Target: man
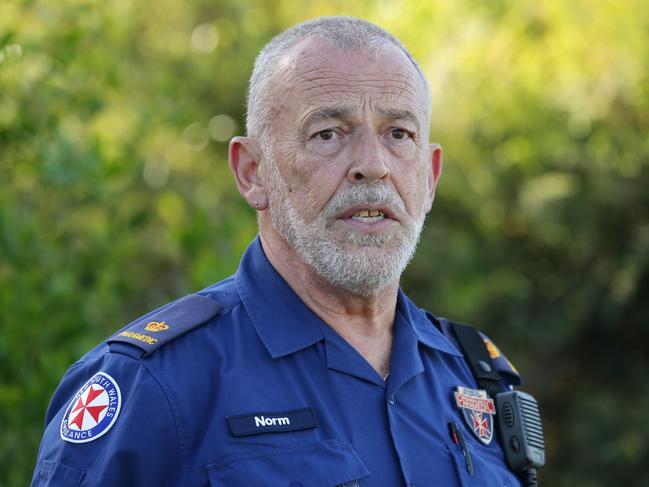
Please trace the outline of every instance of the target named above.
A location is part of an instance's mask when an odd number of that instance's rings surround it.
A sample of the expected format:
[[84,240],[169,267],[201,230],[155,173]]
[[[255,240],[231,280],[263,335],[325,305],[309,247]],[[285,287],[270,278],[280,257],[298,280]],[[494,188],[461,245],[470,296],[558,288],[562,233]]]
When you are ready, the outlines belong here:
[[[147,486],[346,486],[520,485],[505,463],[502,450],[493,438],[493,420],[478,405],[486,401],[456,344],[442,333],[446,322],[425,315],[399,288],[399,278],[413,253],[441,173],[441,147],[429,144],[430,94],[424,74],[399,41],[373,24],[353,18],[329,17],[297,25],[274,38],[258,56],[250,84],[246,136],[232,139],[228,159],[240,193],[258,213],[259,235],[244,254],[237,275],[139,318],[71,366],[51,401],[32,486],[142,485]],[[501,356],[498,363],[503,376],[513,384],[518,378]],[[471,407],[463,407],[459,398],[472,398]]]

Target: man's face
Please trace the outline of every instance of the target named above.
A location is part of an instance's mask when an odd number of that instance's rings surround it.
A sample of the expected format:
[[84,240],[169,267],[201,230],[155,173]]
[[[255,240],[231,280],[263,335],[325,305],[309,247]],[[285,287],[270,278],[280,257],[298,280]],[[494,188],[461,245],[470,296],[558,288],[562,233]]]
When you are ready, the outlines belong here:
[[376,52],[359,51],[343,52],[316,37],[298,43],[282,61],[275,79],[271,147],[265,149],[269,154],[262,167],[268,193],[273,226],[319,276],[336,286],[358,295],[369,296],[397,281],[413,253],[427,212],[430,208],[436,176],[430,166],[425,88],[414,68],[399,49],[388,44]]

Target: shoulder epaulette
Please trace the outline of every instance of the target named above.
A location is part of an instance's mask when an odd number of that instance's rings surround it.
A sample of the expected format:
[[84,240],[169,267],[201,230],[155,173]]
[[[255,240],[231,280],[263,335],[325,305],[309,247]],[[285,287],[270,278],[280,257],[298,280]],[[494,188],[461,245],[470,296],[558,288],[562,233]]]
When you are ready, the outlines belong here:
[[183,297],[156,311],[136,320],[119,331],[106,341],[114,352],[112,345],[124,343],[134,346],[141,350],[141,355],[149,355],[164,345],[204,323],[217,314],[221,308],[220,304],[209,298],[195,294]]
[[[496,346],[491,339],[481,332],[478,331],[491,358],[492,362],[498,373],[502,375],[511,385],[518,386],[522,384],[522,377],[516,368]],[[437,318],[429,312],[425,312],[429,319],[444,335],[448,339],[457,346],[459,351],[461,348],[452,330],[452,325],[449,320],[442,318]]]
[[479,332],[483,340],[494,365],[499,373],[504,374],[509,378],[513,385],[521,385],[522,381],[520,374],[516,368],[498,348],[491,339],[481,332]]

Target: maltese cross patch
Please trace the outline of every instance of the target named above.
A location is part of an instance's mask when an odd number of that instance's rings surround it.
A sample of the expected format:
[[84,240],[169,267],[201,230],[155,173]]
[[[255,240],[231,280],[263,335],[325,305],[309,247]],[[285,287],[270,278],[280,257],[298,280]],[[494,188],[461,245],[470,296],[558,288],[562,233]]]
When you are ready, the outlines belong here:
[[70,402],[63,417],[60,430],[60,435],[63,440],[75,443],[83,443],[92,441],[104,435],[114,424],[119,414],[121,405],[121,394],[118,384],[111,376],[104,372],[99,372],[89,379],[74,396]]
[[454,396],[456,404],[462,413],[465,421],[476,438],[487,446],[492,441],[493,435],[493,417],[496,413],[493,399],[490,398],[485,390],[470,389],[461,386],[457,386]]

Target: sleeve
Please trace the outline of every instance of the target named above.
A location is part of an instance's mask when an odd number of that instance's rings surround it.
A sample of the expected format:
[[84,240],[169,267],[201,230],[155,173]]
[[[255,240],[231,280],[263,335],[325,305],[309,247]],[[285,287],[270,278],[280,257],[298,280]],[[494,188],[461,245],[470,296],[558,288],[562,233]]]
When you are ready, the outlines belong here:
[[146,362],[122,354],[106,352],[93,359],[79,363],[70,368],[53,396],[47,415],[45,428],[31,485],[32,487],[109,486],[138,485],[173,486],[182,484],[182,467],[179,431],[170,401],[160,384],[148,369]]

